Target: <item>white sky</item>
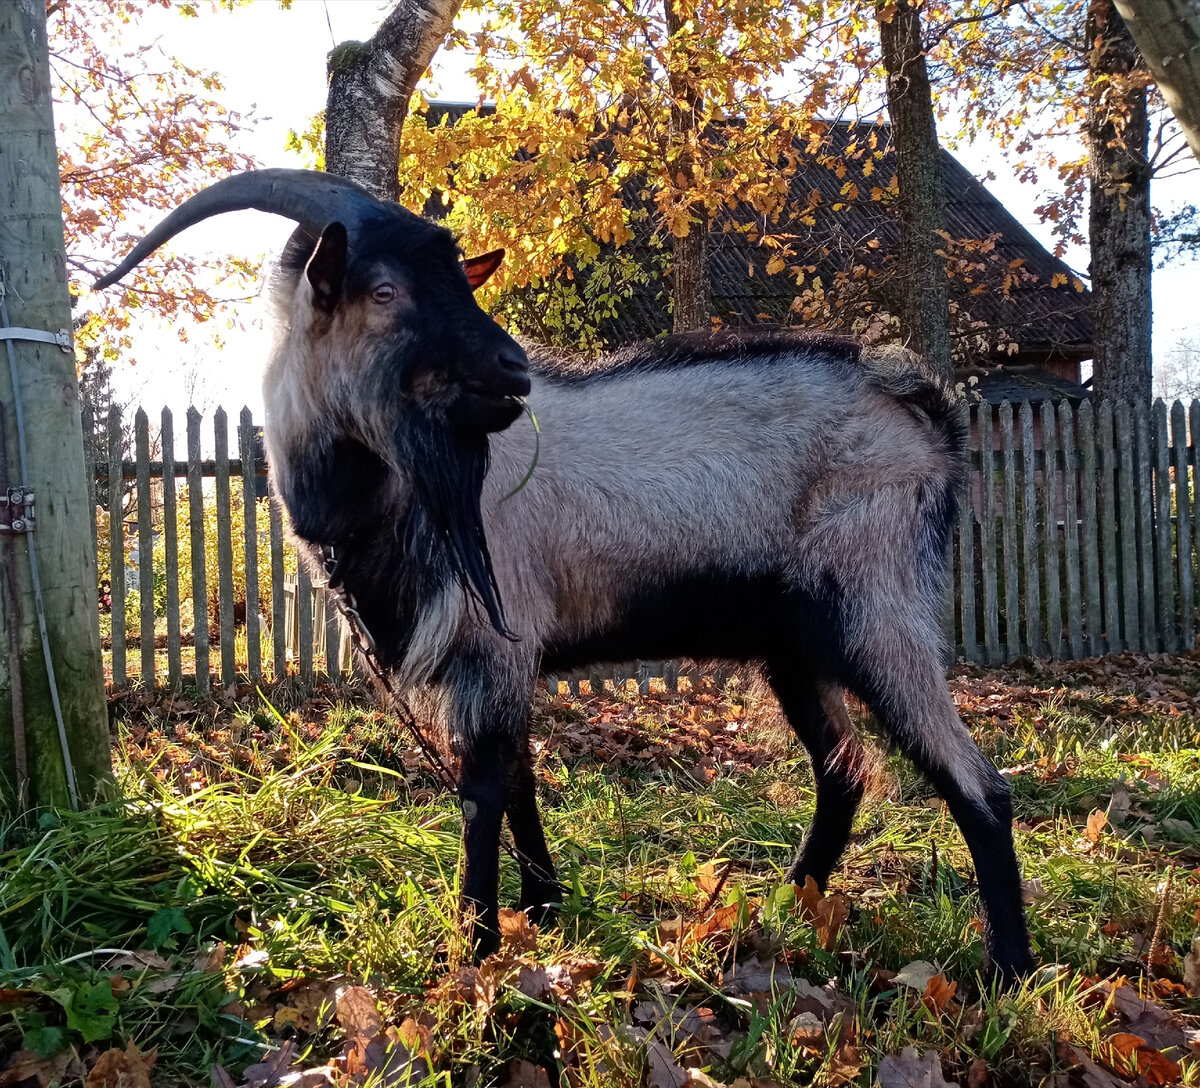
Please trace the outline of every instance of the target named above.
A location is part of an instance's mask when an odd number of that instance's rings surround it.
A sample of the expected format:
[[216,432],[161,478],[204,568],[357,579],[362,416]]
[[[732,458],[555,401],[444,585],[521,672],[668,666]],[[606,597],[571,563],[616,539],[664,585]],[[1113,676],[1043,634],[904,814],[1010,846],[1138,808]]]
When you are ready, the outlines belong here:
[[[175,12],[152,9],[132,32],[139,42],[158,40],[164,51],[199,69],[218,72],[226,88],[222,100],[232,109],[258,118],[252,132],[245,135],[238,149],[250,154],[261,166],[300,166],[304,163],[283,148],[288,129],[305,130],[311,117],[325,106],[325,56],[334,43],[369,37],[390,5],[380,0],[295,0],[290,10],[282,11],[274,0],[255,0],[249,6],[187,20]],[[163,404],[185,406],[188,371],[200,377],[196,399],[204,409],[223,404],[232,414],[245,403],[261,415],[260,380],[268,343],[256,304],[229,306],[229,318],[245,326],[228,332],[224,351],[216,351],[204,329],[197,329],[190,345],[182,345],[171,332],[146,324],[138,334],[141,365],[115,374],[119,387],[151,409]],[[279,250],[292,226],[277,217],[244,211],[207,222],[202,230],[186,232],[170,244],[196,256],[224,250],[247,258]],[[1197,307],[1200,264],[1188,260],[1154,273],[1154,351],[1158,361],[1184,336],[1200,337],[1200,312]],[[976,174],[996,173],[987,186],[1047,248],[1053,245],[1052,233],[1034,214],[1040,190],[1011,181],[1003,156],[986,142],[954,149],[957,157]],[[460,53],[435,57],[433,86],[423,88],[430,97],[473,102],[478,95],[465,70],[469,61]],[[1156,183],[1152,195],[1155,205],[1167,208],[1197,197],[1200,173]],[[1067,253],[1068,263],[1082,272],[1088,267],[1086,250]]]

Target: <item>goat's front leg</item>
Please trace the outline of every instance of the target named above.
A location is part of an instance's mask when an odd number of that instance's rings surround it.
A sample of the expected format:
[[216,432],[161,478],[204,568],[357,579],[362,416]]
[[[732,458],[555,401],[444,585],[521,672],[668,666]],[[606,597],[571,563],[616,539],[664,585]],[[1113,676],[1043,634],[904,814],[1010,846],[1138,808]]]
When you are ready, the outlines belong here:
[[458,790],[463,814],[463,859],[462,905],[464,914],[474,913],[473,930],[467,936],[473,940],[476,960],[481,959],[499,948],[498,910],[499,853],[501,828],[508,794],[508,758],[491,744],[477,739],[462,755]]

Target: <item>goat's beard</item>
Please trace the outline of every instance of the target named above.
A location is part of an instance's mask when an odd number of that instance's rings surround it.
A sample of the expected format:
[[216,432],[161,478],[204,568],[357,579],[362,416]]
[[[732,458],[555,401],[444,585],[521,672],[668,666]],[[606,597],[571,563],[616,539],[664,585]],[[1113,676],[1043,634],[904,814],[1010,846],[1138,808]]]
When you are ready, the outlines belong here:
[[415,515],[407,520],[412,537],[405,543],[405,554],[420,555],[422,538],[432,529],[433,538],[441,543],[443,555],[451,573],[471,599],[485,610],[493,629],[508,638],[514,637],[507,626],[481,515],[482,487],[489,463],[489,447],[487,434],[461,433],[443,421],[420,412],[415,419],[410,417],[397,436],[402,463],[410,466],[414,485]]

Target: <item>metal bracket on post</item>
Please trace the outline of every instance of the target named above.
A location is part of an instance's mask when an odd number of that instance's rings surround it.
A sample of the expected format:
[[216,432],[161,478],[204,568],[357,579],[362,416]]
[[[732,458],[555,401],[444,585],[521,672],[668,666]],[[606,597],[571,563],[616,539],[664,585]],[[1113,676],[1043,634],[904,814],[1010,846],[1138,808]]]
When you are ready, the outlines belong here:
[[18,534],[31,533],[36,528],[35,505],[35,495],[32,489],[20,485],[11,487],[0,493],[0,534]]

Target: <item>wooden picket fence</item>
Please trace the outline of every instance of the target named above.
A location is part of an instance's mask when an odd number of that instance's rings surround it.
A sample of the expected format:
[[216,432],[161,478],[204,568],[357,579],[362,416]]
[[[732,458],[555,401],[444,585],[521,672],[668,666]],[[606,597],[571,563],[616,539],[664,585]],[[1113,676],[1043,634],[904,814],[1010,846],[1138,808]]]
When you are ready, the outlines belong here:
[[[971,406],[972,449],[968,484],[952,536],[953,575],[946,612],[946,638],[959,658],[994,665],[1024,656],[1075,659],[1127,650],[1174,652],[1194,647],[1200,619],[1200,456],[1200,402],[1111,407],[1061,403]],[[108,529],[98,526],[100,553],[126,559],[100,568],[110,585],[111,611],[100,618],[112,682],[196,683],[201,688],[296,675],[302,683],[352,669],[348,635],[286,540],[279,505],[266,497],[266,467],[251,412],[243,408],[236,429],[236,457],[230,451],[230,420],[220,408],[207,423],[193,407],[186,414],[186,458],[177,461],[172,412],[161,412],[154,458],[149,417],[141,409],[134,415],[132,460],[126,458],[122,414],[114,408],[107,419],[107,462],[96,458],[91,470],[98,487],[110,484],[109,465],[119,465],[123,486],[108,487]],[[643,662],[548,678],[553,686],[636,682],[644,692],[660,679],[670,691],[695,670],[676,662]],[[214,456],[202,458],[206,429]]]

